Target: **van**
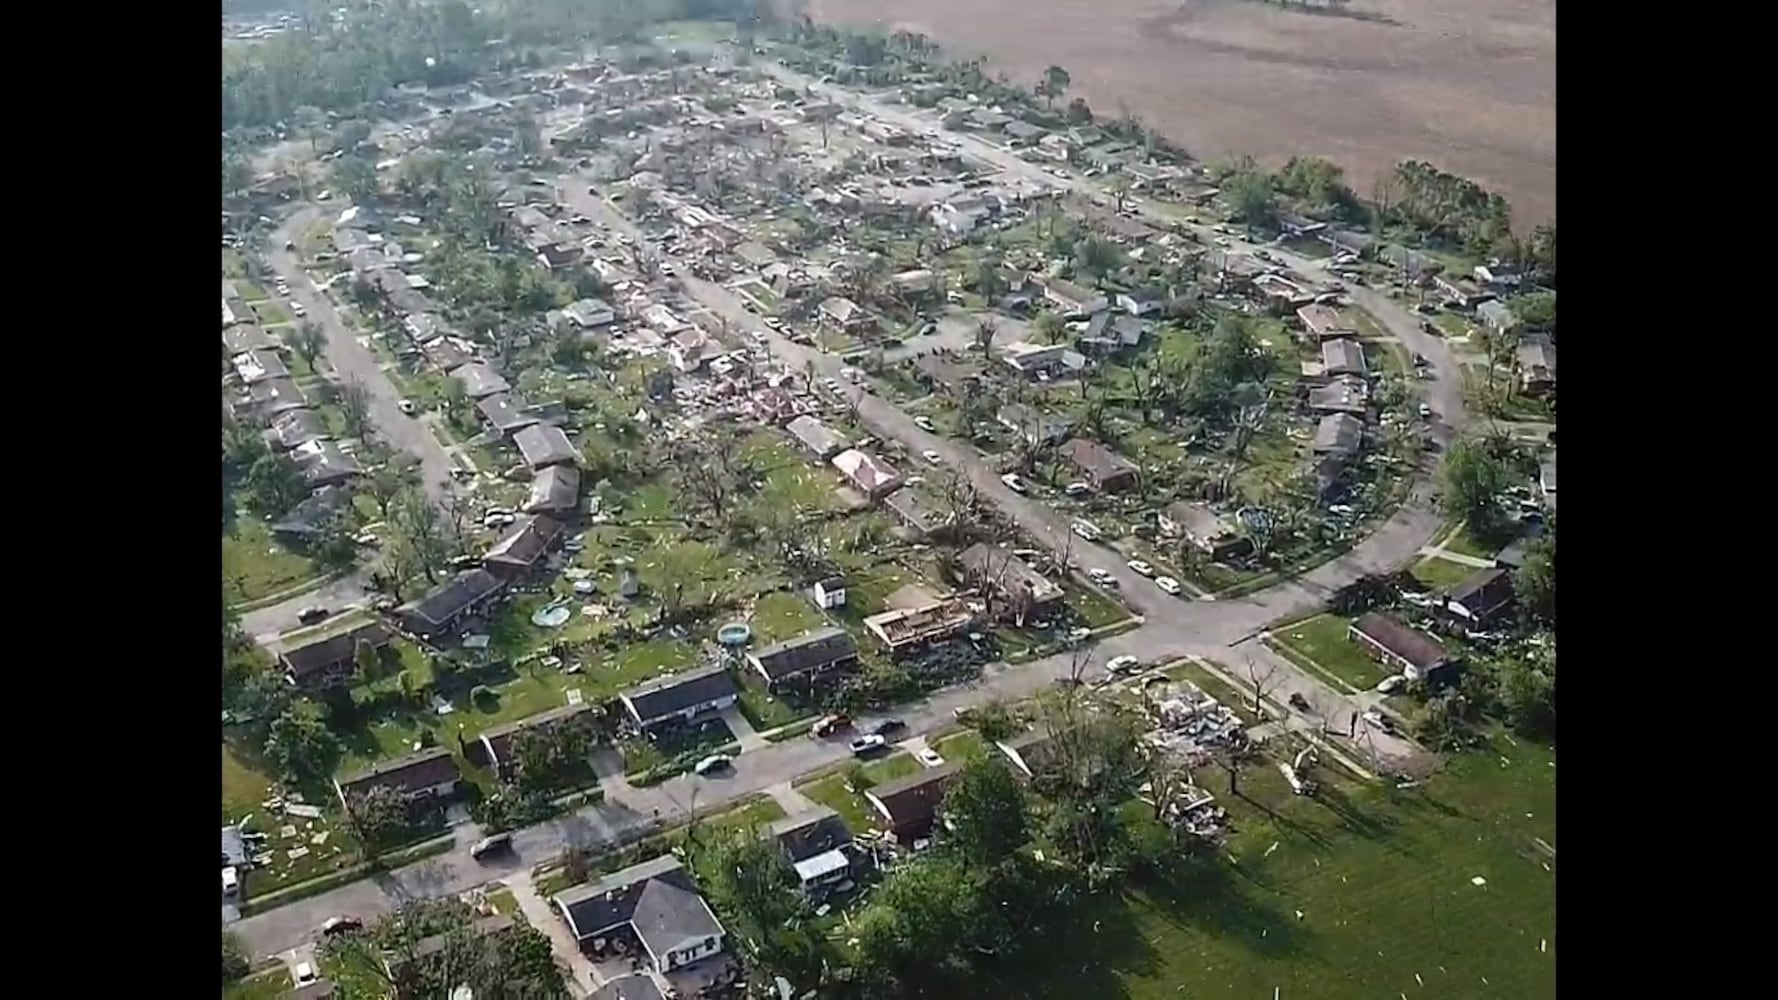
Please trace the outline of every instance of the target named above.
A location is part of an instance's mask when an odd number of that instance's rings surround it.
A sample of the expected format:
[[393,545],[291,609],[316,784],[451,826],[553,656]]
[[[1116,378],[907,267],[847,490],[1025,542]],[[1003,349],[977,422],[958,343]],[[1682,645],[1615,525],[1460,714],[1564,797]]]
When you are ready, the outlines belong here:
[[235,866],[228,866],[221,869],[222,892],[226,895],[231,895],[239,891],[240,886],[238,872]]

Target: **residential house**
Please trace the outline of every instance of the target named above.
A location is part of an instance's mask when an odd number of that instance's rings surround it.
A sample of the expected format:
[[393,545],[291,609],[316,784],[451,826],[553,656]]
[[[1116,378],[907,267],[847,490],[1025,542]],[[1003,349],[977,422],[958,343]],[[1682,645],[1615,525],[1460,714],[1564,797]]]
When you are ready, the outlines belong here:
[[526,513],[539,514],[546,513],[560,515],[574,511],[579,504],[580,471],[575,465],[552,465],[541,470],[532,480],[528,498],[523,508]]
[[769,834],[783,852],[797,875],[803,892],[814,895],[851,877],[855,861],[852,834],[841,817],[830,807],[815,807],[773,822],[769,828]]
[[1323,372],[1330,377],[1344,375],[1364,377],[1368,372],[1362,344],[1356,340],[1346,339],[1324,340],[1321,345]]
[[355,457],[343,451],[338,444],[330,440],[310,440],[290,448],[289,455],[296,463],[311,486],[318,487],[343,483],[362,474],[362,469]]
[[1037,142],[1034,150],[1038,155],[1061,162],[1068,162],[1072,157],[1077,145],[1071,136],[1063,133],[1050,133],[1041,137]]
[[850,442],[842,435],[813,416],[803,415],[791,420],[785,427],[786,431],[819,460],[826,461],[838,454],[851,448]]
[[1414,284],[1423,284],[1443,270],[1443,265],[1424,254],[1406,248],[1394,246],[1385,246],[1380,253],[1381,259],[1396,270],[1400,276]]
[[815,101],[804,105],[798,111],[799,117],[808,122],[831,121],[837,118],[844,109],[838,104],[830,101]]
[[1094,314],[1076,344],[1081,350],[1104,354],[1110,354],[1139,346],[1151,326],[1150,322],[1128,313],[1116,313],[1106,310]]
[[1349,625],[1348,637],[1374,658],[1405,675],[1410,680],[1421,680],[1430,685],[1439,685],[1450,679],[1456,670],[1456,665],[1439,642],[1430,635],[1409,626],[1392,616],[1377,612],[1368,612]]
[[476,408],[488,426],[504,437],[509,437],[524,429],[540,422],[538,418],[528,413],[528,404],[514,393],[487,396],[476,403]]
[[453,796],[461,774],[449,748],[439,746],[429,748],[384,762],[334,782],[336,793],[347,810],[351,810],[355,801],[375,787],[390,788],[410,799],[431,798],[449,798]]
[[461,382],[468,398],[475,400],[510,392],[512,388],[505,379],[486,365],[478,362],[470,362],[456,367],[449,371],[449,376]]
[[283,651],[278,654],[278,662],[288,683],[304,691],[317,691],[346,681],[357,671],[360,649],[367,647],[375,653],[389,646],[391,639],[389,632],[379,623],[370,622],[344,632],[324,637]]
[[664,304],[652,303],[645,306],[641,312],[641,317],[645,323],[664,337],[673,337],[691,328],[691,324],[682,319]]
[[1316,294],[1296,282],[1276,273],[1261,273],[1252,279],[1252,291],[1271,308],[1279,310],[1281,315],[1314,302]]
[[955,762],[932,768],[865,790],[865,797],[886,822],[892,835],[905,843],[924,837],[933,829],[946,790],[959,771],[959,765]]
[[1368,385],[1361,379],[1349,375],[1332,380],[1325,385],[1308,388],[1308,400],[1311,411],[1322,415],[1340,413],[1361,417],[1368,412]]
[[1123,170],[1131,179],[1133,189],[1174,188],[1186,176],[1181,169],[1171,164],[1144,162],[1131,162],[1124,165]]
[[804,269],[780,261],[766,266],[760,272],[762,280],[782,299],[796,299],[808,294],[816,288],[816,282]]
[[486,611],[499,597],[505,586],[505,582],[484,569],[477,568],[462,572],[434,587],[421,597],[397,609],[396,617],[407,630],[421,636],[434,639],[446,636],[466,620]]
[[1499,567],[1478,570],[1460,582],[1447,589],[1443,595],[1445,612],[1475,627],[1484,627],[1496,620],[1511,607],[1515,597],[1512,575]]
[[815,582],[811,589],[811,594],[817,607],[827,611],[845,606],[847,599],[846,585],[844,578],[836,575],[823,578]]
[[466,754],[474,763],[491,768],[502,781],[510,781],[514,779],[517,760],[512,747],[515,739],[522,732],[545,732],[559,727],[588,724],[592,705],[566,705],[518,720],[485,729],[466,749]]
[[1034,145],[1045,136],[1049,134],[1045,129],[1020,120],[1014,120],[1006,124],[1002,130],[1008,138],[1007,144],[1015,148],[1022,148]]
[[571,303],[562,310],[565,317],[575,325],[583,329],[590,329],[612,324],[616,318],[616,313],[612,306],[597,298],[584,298]]
[[902,477],[896,470],[881,459],[856,449],[848,449],[832,457],[831,462],[846,478],[851,485],[869,500],[879,500],[893,492],[902,484]]
[[473,343],[451,334],[432,338],[421,343],[420,351],[432,364],[442,371],[448,372],[467,366],[476,361],[475,349]]
[[821,320],[835,329],[849,333],[857,333],[870,329],[875,323],[874,318],[855,302],[845,296],[830,296],[821,303],[818,309]]
[[1038,281],[1042,288],[1043,298],[1066,316],[1086,317],[1109,306],[1105,296],[1064,279],[1049,277],[1039,277]]
[[864,618],[864,627],[895,655],[956,637],[972,627],[976,618],[964,601],[947,599],[916,607],[895,609]]
[[1481,303],[1476,308],[1477,315],[1485,327],[1491,330],[1509,334],[1519,329],[1521,323],[1513,309],[1504,302],[1497,300],[1490,300]]
[[976,364],[963,361],[943,353],[923,354],[913,360],[914,377],[931,392],[960,393],[966,384],[980,380],[982,373]]
[[1069,350],[1066,344],[1041,345],[1023,341],[1006,344],[999,349],[998,356],[1003,363],[1025,377],[1046,377],[1061,370],[1064,365],[1064,356]]
[[524,460],[534,472],[555,465],[577,463],[578,453],[560,427],[540,423],[524,428],[513,435],[514,444],[519,448]]
[[1137,466],[1100,442],[1078,437],[1069,440],[1061,447],[1061,454],[1097,489],[1104,492],[1117,492],[1135,486],[1140,471]]
[[1052,416],[1027,404],[1009,403],[1001,405],[996,414],[997,422],[1030,444],[1044,446],[1058,445],[1072,435],[1074,423],[1065,417]]
[[483,560],[484,568],[496,576],[510,581],[522,579],[531,575],[542,565],[555,541],[562,535],[563,528],[559,521],[547,514],[522,517],[510,528],[505,536],[488,551]]
[[1313,342],[1322,342],[1327,340],[1356,338],[1358,334],[1357,330],[1343,319],[1336,310],[1324,304],[1311,304],[1297,309],[1296,315],[1309,339]]
[[546,270],[561,271],[576,267],[584,261],[586,251],[577,240],[570,239],[545,246],[538,250],[535,258]]
[[752,269],[757,270],[762,269],[778,261],[776,253],[764,245],[755,241],[744,241],[734,248],[733,253],[743,264]]
[[1543,334],[1526,337],[1517,348],[1515,356],[1522,390],[1530,395],[1543,395],[1553,392],[1556,387],[1556,349],[1552,340]]
[[1321,418],[1312,445],[1312,454],[1348,457],[1357,453],[1362,446],[1364,431],[1363,422],[1356,417],[1343,413],[1334,413]]
[[1376,248],[1376,240],[1370,235],[1356,231],[1334,227],[1330,227],[1321,231],[1317,235],[1319,239],[1338,253],[1349,253],[1361,258],[1366,258],[1372,255]]
[[285,411],[272,419],[268,437],[282,450],[290,450],[310,442],[322,440],[331,436],[322,419],[315,411],[304,408]]
[[1445,297],[1448,303],[1462,309],[1472,309],[1493,298],[1493,294],[1483,289],[1468,279],[1441,274],[1433,279],[1434,288]]
[[333,517],[351,503],[351,496],[347,490],[337,486],[325,486],[315,490],[280,519],[272,524],[270,530],[275,537],[287,543],[304,544],[311,542],[329,525]]
[[677,369],[687,373],[699,371],[712,360],[726,352],[726,348],[700,328],[692,327],[674,337],[666,349],[669,358]]
[[237,355],[232,358],[231,363],[241,382],[250,385],[267,380],[288,378],[291,374],[283,359],[273,350],[257,350]]
[[1325,223],[1306,218],[1302,216],[1289,213],[1282,213],[1278,219],[1280,230],[1285,236],[1292,238],[1300,238],[1313,236],[1328,228]]
[[1117,297],[1116,304],[1118,309],[1132,316],[1148,316],[1158,314],[1161,310],[1163,303],[1163,297],[1159,291],[1151,288],[1142,288],[1129,293],[1120,293]]
[[883,503],[892,515],[917,538],[924,539],[943,534],[950,526],[950,514],[933,504],[919,488],[906,488],[894,492]]
[[1110,174],[1124,169],[1128,161],[1128,155],[1134,147],[1124,143],[1105,143],[1084,148],[1078,152],[1076,159],[1081,162],[1106,174]]
[[239,323],[222,330],[222,340],[225,351],[231,358],[249,352],[279,350],[282,346],[281,342],[255,323]]
[[1163,508],[1158,517],[1158,526],[1163,534],[1186,540],[1214,563],[1226,563],[1244,557],[1254,550],[1250,539],[1240,534],[1232,524],[1208,506],[1201,503],[1178,501]]
[[584,950],[597,940],[621,933],[632,935],[641,945],[654,972],[663,974],[695,964],[724,950],[724,930],[699,891],[691,875],[676,857],[665,855],[556,894],[551,900]]
[[748,653],[746,662],[774,689],[785,684],[811,684],[820,677],[831,672],[850,668],[858,662],[858,648],[850,634],[842,628],[824,627],[804,635],[773,644]]
[[910,302],[917,302],[923,299],[942,298],[944,293],[943,274],[928,269],[920,268],[901,272],[889,278],[889,285]]
[[1012,120],[1011,116],[1004,113],[983,108],[978,108],[970,113],[966,123],[971,127],[985,131],[999,131],[1004,129]]
[[619,694],[619,699],[633,722],[646,733],[664,726],[690,721],[705,712],[721,710],[734,704],[740,692],[734,680],[721,665],[717,664],[656,678]]
[[1508,292],[1515,291],[1523,284],[1524,276],[1519,270],[1511,265],[1496,262],[1489,264],[1476,266],[1472,272],[1473,279],[1489,290],[1496,292]]
[[995,745],[1014,767],[1015,775],[1026,780],[1033,779],[1053,768],[1057,762],[1057,744],[1052,736],[1040,730],[1032,729],[1003,740],[996,741]]
[[1010,606],[1014,623],[1022,627],[1028,620],[1039,616],[1060,602],[1064,595],[1063,589],[1010,551],[979,543],[964,550],[958,557],[968,581],[985,592],[1003,597]]
[[995,212],[985,197],[978,195],[963,195],[948,200],[932,208],[930,212],[931,219],[936,227],[946,234],[957,236],[966,235],[974,231]]

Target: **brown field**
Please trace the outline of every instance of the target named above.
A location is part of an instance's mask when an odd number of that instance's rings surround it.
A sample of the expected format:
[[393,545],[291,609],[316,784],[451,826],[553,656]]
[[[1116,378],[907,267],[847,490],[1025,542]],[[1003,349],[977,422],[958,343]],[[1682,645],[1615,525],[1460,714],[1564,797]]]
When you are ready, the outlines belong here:
[[985,54],[991,68],[1030,82],[1050,63],[1065,66],[1074,81],[1068,96],[1084,96],[1100,115],[1115,115],[1122,104],[1200,157],[1246,152],[1273,166],[1292,155],[1319,155],[1343,165],[1360,196],[1368,196],[1375,178],[1406,157],[1425,160],[1509,196],[1519,226],[1553,218],[1555,210],[1555,0],[1356,0],[1338,11],[1235,0],[813,0],[808,9],[816,19],[924,32],[957,54]]

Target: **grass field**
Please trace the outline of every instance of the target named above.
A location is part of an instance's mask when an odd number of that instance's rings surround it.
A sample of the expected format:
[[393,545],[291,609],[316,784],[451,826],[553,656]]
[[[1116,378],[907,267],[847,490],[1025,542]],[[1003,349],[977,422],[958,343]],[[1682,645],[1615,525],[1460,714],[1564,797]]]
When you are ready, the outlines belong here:
[[1434,589],[1443,589],[1461,582],[1476,572],[1476,568],[1451,560],[1434,556],[1425,558],[1411,569],[1412,575],[1428,587]]
[[1536,843],[1555,844],[1554,754],[1503,739],[1489,749],[1457,759],[1420,789],[1349,785],[1324,768],[1324,794],[1314,799],[1293,796],[1273,768],[1254,768],[1242,781],[1243,797],[1222,797],[1237,826],[1227,850],[1183,877],[1080,908],[1077,925],[1057,931],[1053,962],[1035,962],[997,982],[1006,994],[1024,997],[1122,997],[1131,1000],[1170,1000],[1177,997],[1311,997],[1324,1000],[1394,997],[1541,999],[1555,996],[1554,880],[1552,856]]
[[1498,547],[1489,546],[1474,537],[1469,531],[1466,525],[1460,524],[1451,531],[1440,543],[1444,551],[1459,555],[1477,558],[1490,559],[1499,551]]
[[[310,820],[293,817],[274,817],[261,804],[271,795],[274,783],[271,777],[241,753],[224,742],[221,763],[222,791],[222,817],[224,824],[238,823],[244,818],[252,817],[245,828],[269,834],[268,849],[274,859],[271,865],[249,870],[244,885],[249,899],[356,864],[360,858],[359,848],[347,829],[333,822],[333,815],[325,812],[320,819]],[[282,836],[282,828],[288,824],[296,829],[291,837]],[[290,859],[290,850],[307,850],[300,858]],[[325,833],[323,844],[313,844],[313,838]]]
[[991,749],[987,741],[976,730],[968,729],[947,736],[930,745],[948,762],[963,762],[984,759],[990,755]]
[[1324,614],[1273,632],[1273,639],[1287,651],[1321,668],[1324,672],[1358,690],[1368,690],[1389,675],[1388,671],[1367,656],[1347,638],[1348,620],[1337,616]]
[[292,587],[314,577],[316,570],[311,560],[288,550],[274,541],[264,522],[243,515],[234,519],[228,532],[222,536],[222,580],[225,600],[231,604],[256,600]]
[[797,787],[798,791],[815,802],[833,809],[841,816],[855,835],[872,828],[880,828],[883,824],[881,818],[862,796],[846,791],[843,775],[834,775],[815,782]]
[[253,975],[224,987],[222,991],[223,1000],[277,1000],[293,988],[292,977],[287,969],[281,967]]

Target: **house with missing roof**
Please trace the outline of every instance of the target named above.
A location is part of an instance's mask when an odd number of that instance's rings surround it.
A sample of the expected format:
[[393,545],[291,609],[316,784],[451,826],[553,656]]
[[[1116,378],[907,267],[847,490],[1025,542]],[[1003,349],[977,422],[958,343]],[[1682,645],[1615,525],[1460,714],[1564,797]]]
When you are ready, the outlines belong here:
[[841,817],[832,808],[818,807],[778,820],[769,826],[769,835],[783,852],[796,873],[804,894],[818,896],[830,888],[851,879],[859,858],[853,847],[853,835]]
[[852,487],[871,501],[879,500],[893,492],[902,485],[903,480],[900,474],[886,462],[879,458],[854,448],[839,453],[831,459],[831,464],[839,470]]
[[904,843],[910,843],[931,833],[938,819],[938,812],[946,790],[959,772],[961,765],[952,762],[867,789],[864,793],[867,800],[884,820],[891,834]]
[[1097,489],[1103,492],[1118,492],[1136,485],[1139,473],[1137,466],[1100,442],[1084,438],[1073,438],[1066,442],[1060,450],[1063,457]]
[[999,548],[983,543],[976,543],[959,554],[958,558],[970,583],[985,592],[1002,598],[1007,604],[1015,624],[1022,627],[1027,620],[1040,616],[1060,603],[1065,594],[1062,587],[1039,572],[1009,550]]
[[641,946],[653,971],[663,974],[686,967],[723,952],[725,931],[699,891],[690,873],[678,859],[667,854],[556,894],[551,901],[584,951],[603,951],[604,942],[619,935],[633,937]]
[[619,700],[633,723],[645,733],[691,721],[702,714],[732,706],[738,700],[739,690],[734,680],[719,663],[709,666],[659,677],[620,693]]
[[528,499],[522,508],[526,513],[562,515],[577,510],[579,503],[580,471],[575,465],[552,465],[541,470],[531,481]]
[[328,636],[279,652],[278,660],[286,679],[292,686],[305,691],[317,691],[346,681],[356,672],[360,647],[368,647],[375,652],[388,647],[391,640],[389,632],[380,623],[370,622],[343,633]]
[[1054,738],[1046,732],[1033,729],[996,742],[995,746],[1013,767],[1015,776],[1025,780],[1034,779],[1051,768],[1056,760],[1056,746]]
[[1485,627],[1502,617],[1512,607],[1515,597],[1512,575],[1503,569],[1496,567],[1479,570],[1447,589],[1442,595],[1444,612],[1457,621],[1475,627]]
[[334,786],[343,806],[350,812],[353,802],[374,788],[391,788],[409,799],[436,798],[444,799],[454,796],[460,774],[455,759],[447,747],[432,747],[381,763],[343,779],[335,779]]
[[548,514],[526,515],[518,520],[496,544],[484,555],[483,566],[492,574],[510,582],[524,579],[532,575],[545,564],[551,548],[563,533],[563,525]]
[[823,675],[855,666],[858,660],[858,647],[848,631],[837,627],[827,627],[749,652],[746,656],[746,663],[774,689],[787,684],[810,684]]
[[1186,540],[1213,562],[1222,563],[1243,557],[1252,552],[1253,545],[1250,539],[1240,534],[1230,522],[1205,504],[1187,501],[1176,501],[1162,509],[1157,518],[1157,525],[1163,535]]
[[1440,685],[1454,679],[1458,666],[1435,637],[1406,624],[1393,616],[1370,611],[1349,625],[1348,638],[1362,648],[1368,655],[1412,680],[1422,680],[1431,685]]

